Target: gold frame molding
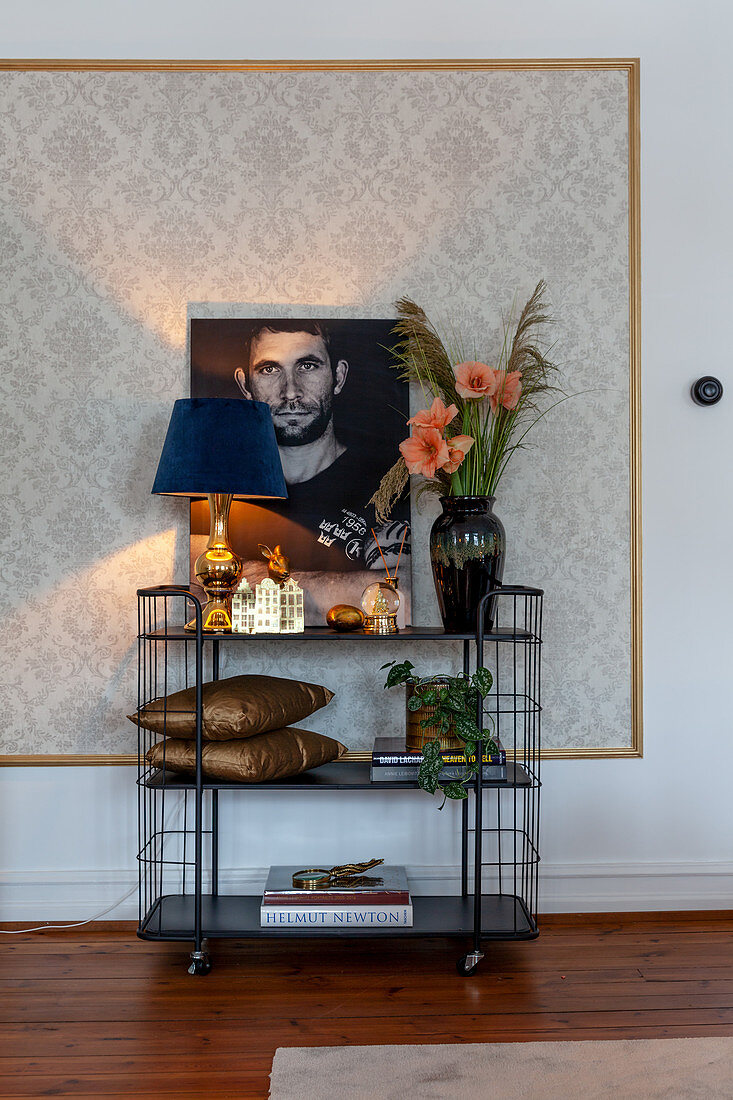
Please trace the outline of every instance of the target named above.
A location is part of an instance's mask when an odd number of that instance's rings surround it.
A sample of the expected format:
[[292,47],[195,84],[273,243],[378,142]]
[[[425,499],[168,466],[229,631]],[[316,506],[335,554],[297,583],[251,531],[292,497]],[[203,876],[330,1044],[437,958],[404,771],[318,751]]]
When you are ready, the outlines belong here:
[[[471,71],[614,70],[626,72],[628,81],[629,205],[629,340],[630,390],[629,399],[630,467],[630,602],[631,635],[630,654],[632,739],[629,748],[554,749],[542,753],[544,759],[579,759],[638,758],[643,755],[642,602],[641,463],[641,329],[640,58],[547,58],[543,59],[445,60],[291,60],[209,61],[187,60],[150,60],[0,59],[0,71],[118,72],[133,71],[168,72],[303,72],[307,71],[356,72],[379,71]],[[0,755],[0,766],[70,766],[137,765],[136,754],[96,755],[70,754],[66,755]],[[369,752],[347,752],[345,762],[369,759]]]

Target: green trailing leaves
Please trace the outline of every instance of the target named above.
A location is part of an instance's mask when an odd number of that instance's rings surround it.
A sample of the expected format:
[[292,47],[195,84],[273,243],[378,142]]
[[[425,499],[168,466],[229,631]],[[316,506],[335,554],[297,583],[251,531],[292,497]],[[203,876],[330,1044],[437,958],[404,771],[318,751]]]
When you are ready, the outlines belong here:
[[440,809],[447,799],[460,800],[467,798],[467,786],[478,773],[478,761],[466,759],[477,756],[479,744],[489,753],[499,751],[495,740],[479,727],[477,718],[483,713],[483,699],[493,688],[493,676],[486,667],[479,667],[470,678],[464,675],[450,676],[440,674],[419,678],[414,671],[414,665],[409,661],[398,663],[391,661],[380,667],[388,670],[385,689],[404,684],[413,687],[406,704],[412,713],[425,712],[420,723],[421,728],[435,730],[442,736],[454,735],[464,743],[464,775],[441,785],[440,776],[444,766],[439,739],[428,741],[423,747],[423,761],[419,770],[418,785],[432,795],[440,790],[444,797]]
[[493,677],[490,671],[484,667],[479,667],[472,677],[472,683],[483,697],[488,695],[493,685]]
[[423,747],[423,760],[419,770],[418,781],[419,787],[433,795],[439,787],[439,778],[443,765],[440,749],[440,743],[438,739],[425,743]]
[[468,796],[468,792],[465,786],[461,782],[456,781],[444,784],[442,788],[446,798],[457,800],[465,800]]
[[454,728],[456,733],[464,742],[468,740],[476,740],[480,737],[480,732],[474,719],[466,715],[456,715],[454,722]]
[[460,686],[456,685],[447,689],[444,698],[444,705],[456,714],[462,714],[466,707],[471,705],[472,699],[468,698],[468,694],[465,689],[465,681],[460,681]]
[[382,665],[380,670],[389,669],[384,687],[389,688],[405,683],[414,682],[414,678],[411,673],[415,666],[408,660],[399,664],[393,661]]

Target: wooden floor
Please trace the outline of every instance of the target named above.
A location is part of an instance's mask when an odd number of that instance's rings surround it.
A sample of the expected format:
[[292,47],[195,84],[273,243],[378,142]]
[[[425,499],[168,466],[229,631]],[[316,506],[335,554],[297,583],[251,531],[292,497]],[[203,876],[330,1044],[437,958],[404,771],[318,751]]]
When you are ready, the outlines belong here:
[[[213,942],[214,969],[208,977],[192,978],[185,972],[188,946],[139,942],[131,926],[117,925],[3,938],[0,947],[0,1093],[4,1098],[53,1096],[116,1097],[267,1097],[270,1065],[276,1046],[306,1045],[436,1043],[733,1035],[733,913],[679,914],[544,917],[538,941],[490,945],[478,973],[467,980],[454,971],[461,944],[451,940],[331,940]],[[339,1096],[325,1087],[323,1097]]]

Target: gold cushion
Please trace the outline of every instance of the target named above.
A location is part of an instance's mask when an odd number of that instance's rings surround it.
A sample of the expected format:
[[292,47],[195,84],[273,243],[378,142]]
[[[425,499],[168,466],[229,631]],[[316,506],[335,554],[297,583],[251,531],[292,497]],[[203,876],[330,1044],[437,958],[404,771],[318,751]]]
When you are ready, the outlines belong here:
[[[210,741],[249,738],[258,734],[285,727],[302,720],[328,704],[334,694],[323,686],[265,675],[239,675],[203,684],[202,689],[202,737]],[[195,686],[170,695],[165,698],[155,699],[142,708],[138,715],[129,715],[130,720],[157,734],[182,738],[195,738]]]
[[[203,743],[202,748],[202,772],[206,778],[248,783],[256,783],[295,775],[338,758],[347,751],[341,743],[329,737],[305,730],[293,728],[283,728],[256,735],[247,739]],[[146,759],[152,766],[195,776],[196,762],[196,742],[186,739],[169,738],[156,744],[146,753]]]

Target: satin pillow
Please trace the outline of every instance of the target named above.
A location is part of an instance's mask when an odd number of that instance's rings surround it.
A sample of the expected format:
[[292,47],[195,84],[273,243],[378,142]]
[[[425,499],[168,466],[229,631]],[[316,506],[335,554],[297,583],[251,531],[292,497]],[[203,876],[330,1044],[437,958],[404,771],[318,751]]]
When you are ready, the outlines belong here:
[[[347,751],[341,743],[331,738],[306,730],[291,728],[284,728],[256,735],[243,740],[208,742],[202,745],[202,771],[205,778],[247,783],[257,783],[295,775],[336,759]],[[145,759],[154,767],[194,776],[196,767],[196,744],[188,739],[170,738],[159,742],[148,751]]]
[[[334,694],[323,686],[266,675],[239,675],[206,683],[202,687],[202,735],[205,740],[214,741],[248,738],[301,721],[328,704]],[[128,715],[131,721],[157,734],[181,738],[195,738],[195,688],[191,687],[163,698],[155,699],[142,708],[138,715]]]

